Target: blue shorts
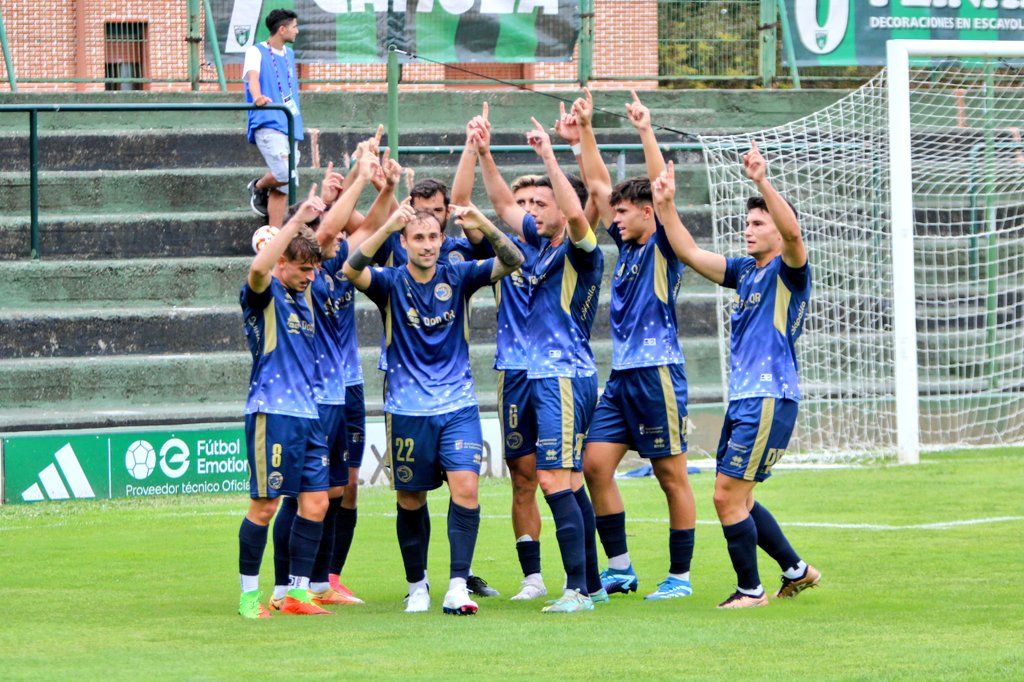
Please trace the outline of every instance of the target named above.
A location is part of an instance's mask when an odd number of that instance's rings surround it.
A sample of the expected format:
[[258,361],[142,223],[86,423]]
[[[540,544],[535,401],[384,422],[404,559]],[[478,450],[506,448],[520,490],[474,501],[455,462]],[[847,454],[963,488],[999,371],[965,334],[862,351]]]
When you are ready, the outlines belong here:
[[391,469],[393,489],[409,491],[433,490],[441,486],[446,471],[472,471],[479,475],[483,457],[483,440],[478,407],[470,406],[455,411],[433,416],[414,416],[385,413],[387,433],[387,450],[386,465]]
[[345,486],[348,482],[348,468],[346,462],[347,436],[345,405],[337,404],[317,404],[321,427],[327,444],[329,455],[329,483],[331,487]]
[[795,425],[799,402],[787,399],[765,398],[749,398],[731,401],[728,406],[723,425],[717,456],[717,472],[733,478],[761,482],[771,476],[770,470],[785,452]]
[[328,466],[329,462],[328,450],[319,420],[284,415],[261,413],[253,413],[245,415],[245,426],[248,462],[250,473],[250,495],[252,499],[268,498],[272,499],[282,495],[295,497],[304,492],[325,491],[329,486]]
[[356,384],[346,387],[346,397],[345,408],[347,432],[347,467],[352,468],[360,468],[362,463],[365,445],[366,416],[363,384]]
[[586,442],[594,442],[623,444],[645,458],[658,458],[686,452],[687,381],[683,364],[645,367],[622,370],[613,370],[595,409]]
[[569,469],[581,472],[584,440],[597,399],[597,375],[589,377],[573,378],[562,377],[531,379],[531,398],[536,416],[538,436],[536,444],[537,469]]
[[537,435],[537,423],[530,396],[530,384],[526,370],[498,370],[498,410],[500,415],[504,457],[508,459],[515,459],[534,452]]

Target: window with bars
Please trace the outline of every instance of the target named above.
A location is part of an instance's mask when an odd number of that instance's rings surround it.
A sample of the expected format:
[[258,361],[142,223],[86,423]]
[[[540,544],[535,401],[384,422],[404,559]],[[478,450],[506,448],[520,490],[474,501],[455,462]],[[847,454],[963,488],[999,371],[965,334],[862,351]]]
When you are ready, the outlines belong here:
[[145,83],[140,80],[148,77],[147,38],[148,28],[146,22],[105,22],[105,29],[105,90],[144,90]]

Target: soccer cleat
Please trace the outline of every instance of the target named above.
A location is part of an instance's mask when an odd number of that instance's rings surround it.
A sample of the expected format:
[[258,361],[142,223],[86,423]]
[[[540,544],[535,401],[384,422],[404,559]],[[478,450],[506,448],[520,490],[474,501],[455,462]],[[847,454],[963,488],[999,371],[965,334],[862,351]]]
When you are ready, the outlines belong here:
[[626,570],[618,570],[609,568],[602,571],[600,576],[603,588],[610,594],[635,592],[638,588],[638,578],[631,564]]
[[563,593],[561,597],[542,609],[542,613],[573,613],[594,610],[594,604],[590,597],[582,594],[578,590],[566,589]]
[[429,592],[429,586],[425,586],[417,589],[407,595],[405,599],[406,604],[405,613],[412,613],[425,612],[429,610],[431,602]]
[[483,597],[496,597],[501,595],[496,589],[489,586],[487,582],[478,576],[470,575],[466,581],[468,591],[476,596]]
[[611,602],[607,591],[603,588],[596,592],[590,594],[589,596],[594,605],[607,603]]
[[340,582],[340,576],[337,574],[329,574],[328,581],[331,589],[351,599],[348,603],[355,604],[361,604],[366,603],[361,598],[356,597],[352,591]]
[[693,591],[690,581],[682,580],[669,576],[660,583],[655,591],[645,596],[645,600],[661,600],[691,596]]
[[467,587],[457,587],[449,590],[445,596],[442,609],[444,614],[461,615],[476,615],[479,606],[470,598]]
[[821,573],[811,565],[807,565],[804,575],[800,578],[794,579],[790,579],[783,575],[781,585],[774,598],[792,598],[797,596],[801,592],[806,589],[816,587],[820,581]]
[[737,591],[716,607],[723,609],[732,609],[747,608],[767,606],[769,602],[764,594],[756,596],[747,595]]
[[267,205],[269,194],[267,190],[258,188],[256,185],[259,179],[258,178],[249,182],[246,189],[249,193],[249,201],[251,209],[257,214],[266,217],[268,216],[268,209]]
[[312,599],[313,603],[321,606],[334,605],[340,605],[363,604],[362,600],[340,593],[329,587],[329,588],[320,593],[312,592]]
[[268,601],[268,605],[270,610],[277,611],[281,611],[284,603],[284,597],[276,598],[272,597]]
[[315,604],[309,591],[295,588],[297,589],[290,589],[284,598],[280,608],[281,613],[293,615],[334,615],[329,611]]
[[519,592],[510,598],[511,600],[524,601],[536,599],[547,595],[547,590],[541,578],[526,577],[521,582],[521,587]]
[[261,602],[261,593],[257,590],[245,592],[240,595],[239,614],[243,617],[249,619],[255,619],[270,618],[270,613]]

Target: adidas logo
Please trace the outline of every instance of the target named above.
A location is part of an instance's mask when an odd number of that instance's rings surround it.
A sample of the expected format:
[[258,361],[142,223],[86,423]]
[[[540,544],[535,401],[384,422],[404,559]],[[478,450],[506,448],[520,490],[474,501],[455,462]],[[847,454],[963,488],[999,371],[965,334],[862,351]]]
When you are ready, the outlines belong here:
[[22,492],[22,499],[27,502],[53,500],[95,498],[95,494],[71,445],[67,443],[55,453],[56,463],[51,463],[39,473],[39,481]]

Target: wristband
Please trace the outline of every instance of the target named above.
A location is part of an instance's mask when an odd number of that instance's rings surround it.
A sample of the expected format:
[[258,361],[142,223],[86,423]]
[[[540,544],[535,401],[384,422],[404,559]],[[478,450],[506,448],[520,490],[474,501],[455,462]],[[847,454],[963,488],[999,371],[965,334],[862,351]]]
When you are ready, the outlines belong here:
[[574,156],[582,156],[582,149],[581,144],[577,143],[579,144],[574,144],[570,146],[572,152]]

